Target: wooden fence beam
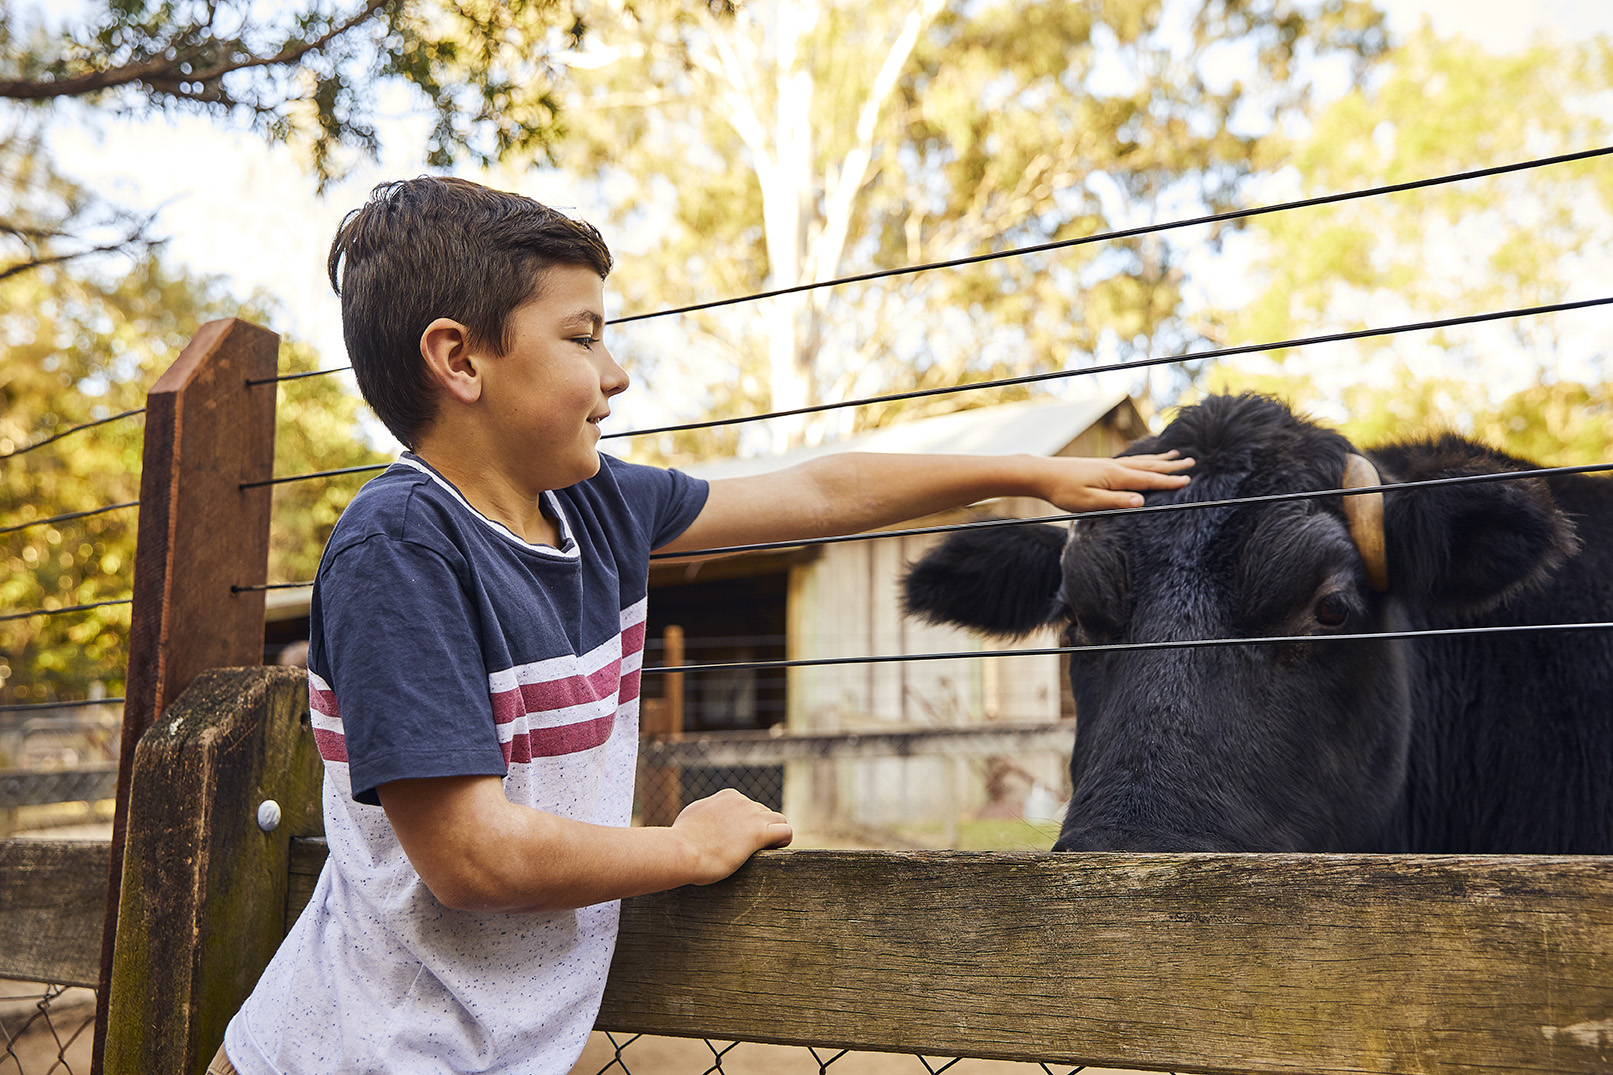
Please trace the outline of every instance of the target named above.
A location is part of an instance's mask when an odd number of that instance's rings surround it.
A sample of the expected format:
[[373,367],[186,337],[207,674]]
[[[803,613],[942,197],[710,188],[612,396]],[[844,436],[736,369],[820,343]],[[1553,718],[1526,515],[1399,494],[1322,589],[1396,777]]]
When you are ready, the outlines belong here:
[[[222,1040],[226,1024],[250,992],[283,937],[291,837],[320,832],[321,764],[308,720],[306,676],[299,668],[218,669],[200,674],[139,744],[134,767],[115,962],[108,997],[108,1026],[104,1050],[105,1070],[122,1075],[201,1075]],[[279,806],[279,821],[267,831],[260,825],[260,807],[267,799]]]
[[1613,1062],[1613,874],[1604,858],[1554,857],[875,853],[765,852],[727,883],[627,900],[600,1028],[701,1037],[1202,1072],[1605,1072]]
[[[1232,1073],[1604,1073],[1613,1067],[1613,873],[1603,857],[1518,856],[1008,854],[955,852],[849,852],[765,851],[727,881],[624,901],[621,932],[598,1026],[623,1032],[1159,1070]],[[305,904],[325,853],[319,843],[293,846],[290,918]]]
[[265,599],[262,591],[236,592],[231,587],[266,582],[270,487],[242,490],[242,483],[272,478],[276,384],[247,385],[247,381],[273,378],[277,371],[278,335],[237,318],[207,322],[147,395],[123,729],[107,893],[92,1073],[102,1072],[106,1005],[115,945],[131,768],[139,739],[197,674],[208,668],[261,664]]
[[109,845],[98,841],[52,841],[29,839],[0,840],[0,959],[0,978],[94,987],[98,982],[106,881],[109,858]]

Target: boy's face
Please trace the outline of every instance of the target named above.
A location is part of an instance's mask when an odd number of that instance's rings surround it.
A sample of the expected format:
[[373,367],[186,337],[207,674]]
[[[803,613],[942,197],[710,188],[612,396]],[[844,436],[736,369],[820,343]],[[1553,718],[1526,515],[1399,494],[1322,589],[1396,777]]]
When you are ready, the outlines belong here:
[[604,322],[603,280],[587,266],[561,264],[546,270],[538,297],[515,309],[509,319],[511,347],[505,355],[485,359],[482,364],[489,414],[501,456],[495,466],[512,468],[535,489],[559,489],[592,477],[600,467],[597,445],[600,435],[599,422],[609,414],[609,398],[628,388],[629,376],[616,363],[601,339]]

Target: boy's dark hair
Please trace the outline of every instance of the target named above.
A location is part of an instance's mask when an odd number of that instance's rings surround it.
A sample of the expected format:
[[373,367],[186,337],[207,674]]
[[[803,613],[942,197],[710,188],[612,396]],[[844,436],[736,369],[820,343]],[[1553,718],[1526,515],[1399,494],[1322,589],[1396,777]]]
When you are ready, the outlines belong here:
[[513,310],[538,295],[546,268],[558,264],[585,265],[605,277],[613,266],[611,255],[598,230],[525,196],[495,190],[458,178],[426,176],[377,185],[364,205],[346,215],[331,246],[327,265],[333,289],[341,296],[344,339],[362,395],[394,436],[408,448],[435,415],[436,397],[418,347],[426,326],[441,316],[465,325],[474,343],[505,353],[509,347],[508,320]]

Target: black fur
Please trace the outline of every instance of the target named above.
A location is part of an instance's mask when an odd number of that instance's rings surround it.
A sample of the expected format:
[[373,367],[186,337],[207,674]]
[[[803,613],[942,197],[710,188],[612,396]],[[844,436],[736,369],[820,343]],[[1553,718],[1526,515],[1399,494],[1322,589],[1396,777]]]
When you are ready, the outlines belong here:
[[[1409,641],[1314,642],[1152,650],[1074,657],[1070,670],[1080,724],[1071,766],[1073,793],[1059,849],[1613,853],[1613,635],[1603,630],[1477,635]],[[957,534],[912,567],[905,604],[913,615],[1001,634],[1023,634],[1047,622],[1067,622],[1071,640],[1088,643],[1371,633],[1401,629],[1613,620],[1613,479],[1570,476],[1470,484],[1386,494],[1390,592],[1373,593],[1336,498],[1083,520],[1069,529],[1023,526]],[[1338,486],[1350,444],[1267,397],[1209,398],[1128,452],[1179,450],[1197,461],[1189,487],[1148,497],[1150,503],[1200,501]],[[1452,435],[1368,451],[1386,482],[1529,469],[1532,465]]]
[[990,634],[1019,637],[1060,618],[1060,608],[1056,597],[1060,581],[1059,554],[1065,539],[1064,529],[1043,524],[1024,524],[958,532],[908,570],[904,580],[904,610],[908,615],[934,623],[952,623],[971,627]]

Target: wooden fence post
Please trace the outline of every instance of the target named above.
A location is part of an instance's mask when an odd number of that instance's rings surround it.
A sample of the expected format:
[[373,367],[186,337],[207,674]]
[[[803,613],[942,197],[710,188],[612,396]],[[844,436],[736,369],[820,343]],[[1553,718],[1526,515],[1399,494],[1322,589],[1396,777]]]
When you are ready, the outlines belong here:
[[[682,770],[680,765],[646,764],[640,787],[641,823],[646,826],[669,826],[675,820],[682,807]],[[641,700],[641,734],[677,738],[681,736],[684,724],[684,673],[667,673],[663,675],[664,689],[663,698]],[[684,632],[682,626],[670,625],[664,631],[664,663],[671,668],[684,664]]]
[[284,936],[291,839],[321,832],[320,793],[322,766],[308,719],[306,675],[300,668],[216,669],[200,674],[139,743],[134,763],[116,952],[109,993],[104,1059],[107,1071],[144,1075],[202,1075],[222,1040],[226,1024],[250,992]]
[[197,674],[209,668],[261,664],[264,623],[263,591],[236,592],[231,587],[266,582],[270,487],[242,490],[241,483],[272,478],[276,384],[248,385],[248,381],[272,379],[277,371],[278,335],[237,318],[207,322],[148,393],[126,687],[92,1072],[102,1072],[133,761],[139,739]]

